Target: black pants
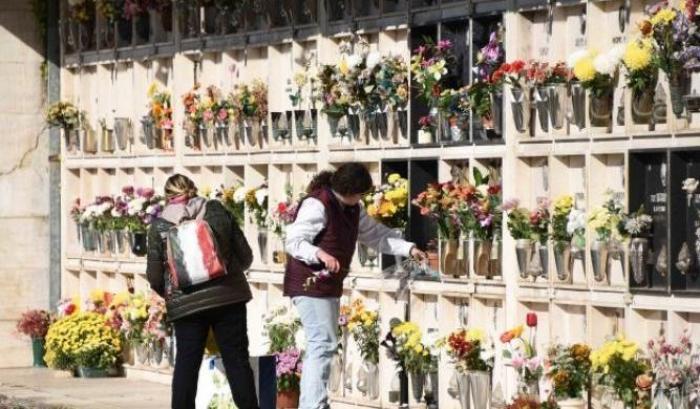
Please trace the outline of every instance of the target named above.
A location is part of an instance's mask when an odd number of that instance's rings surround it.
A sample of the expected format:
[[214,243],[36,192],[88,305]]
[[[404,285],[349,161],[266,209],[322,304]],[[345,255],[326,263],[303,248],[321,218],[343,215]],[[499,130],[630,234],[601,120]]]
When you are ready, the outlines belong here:
[[172,388],[172,409],[194,409],[197,390],[198,377],[209,329],[213,329],[214,335],[221,354],[235,404],[240,409],[258,409],[253,372],[249,361],[246,306],[244,302],[220,307],[200,312],[174,321],[177,351]]

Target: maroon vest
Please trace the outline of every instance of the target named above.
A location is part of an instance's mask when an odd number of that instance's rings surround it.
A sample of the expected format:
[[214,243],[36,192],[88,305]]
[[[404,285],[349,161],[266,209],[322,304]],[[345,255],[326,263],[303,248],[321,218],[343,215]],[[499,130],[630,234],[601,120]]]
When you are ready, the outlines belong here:
[[324,206],[327,221],[325,227],[314,240],[313,244],[333,256],[340,262],[341,272],[332,274],[329,278],[316,280],[316,282],[305,289],[304,285],[314,272],[322,270],[323,265],[309,265],[292,257],[288,258],[284,280],[284,295],[292,297],[299,296],[307,296],[321,298],[336,298],[342,296],[343,282],[348,273],[355,250],[358,234],[360,206],[343,206],[330,189],[321,189],[307,196],[319,200]]

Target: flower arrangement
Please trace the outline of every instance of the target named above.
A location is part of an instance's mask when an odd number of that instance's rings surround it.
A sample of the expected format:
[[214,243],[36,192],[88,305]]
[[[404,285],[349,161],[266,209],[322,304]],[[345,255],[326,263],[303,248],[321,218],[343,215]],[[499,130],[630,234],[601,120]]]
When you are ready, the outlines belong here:
[[269,316],[265,316],[263,328],[269,341],[269,353],[279,353],[297,347],[296,338],[301,326],[301,322],[299,318],[293,310],[286,307],[279,307],[272,310]]
[[145,330],[146,324],[149,318],[149,305],[144,294],[138,294],[130,296],[122,315],[123,320],[122,333],[126,342],[131,345],[141,345],[147,343],[147,334]]
[[356,299],[352,304],[349,309],[347,316],[347,327],[350,332],[360,351],[363,361],[377,365],[379,361],[379,336],[380,332],[378,310],[376,303],[365,302],[360,299]]
[[21,334],[29,337],[33,339],[44,339],[48,330],[54,319],[48,311],[42,310],[28,310],[22,314],[16,325],[16,331]]
[[92,15],[92,8],[94,4],[92,0],[69,0],[68,2],[70,14],[70,19],[77,22],[81,23],[85,23],[89,21]]
[[270,217],[270,221],[273,233],[281,239],[285,238],[285,230],[288,225],[294,222],[299,204],[300,203],[292,200],[289,194],[284,201],[279,202],[272,212]]
[[162,344],[170,332],[170,328],[166,323],[166,310],[165,301],[158,295],[152,292],[148,304],[148,318],[144,326],[146,337],[151,343]]
[[141,188],[135,189],[131,186],[125,186],[122,190],[122,196],[99,196],[91,203],[82,208],[78,198],[71,210],[71,216],[78,224],[87,225],[98,231],[113,230],[127,230],[134,233],[145,233],[151,222],[160,215],[165,205],[164,199],[156,195],[152,188]]
[[113,22],[117,20],[122,14],[122,4],[121,0],[96,0],[96,6],[97,10],[103,18],[109,22]]
[[572,239],[572,235],[567,228],[569,220],[569,215],[573,209],[574,203],[574,198],[570,195],[562,195],[555,199],[553,205],[553,209],[551,217],[551,237],[554,243],[558,245],[561,245],[565,243],[569,243]]
[[316,72],[315,71],[316,67],[312,66],[310,62],[307,62],[302,69],[298,71],[294,74],[293,79],[289,81],[289,85],[287,89],[288,95],[293,107],[301,107],[304,100],[304,96],[305,92],[309,96],[310,102],[310,106],[314,107],[317,99],[318,99],[316,82],[318,81]]
[[214,117],[214,113],[212,109],[213,105],[213,101],[202,94],[201,88],[199,84],[196,84],[193,89],[184,94],[181,98],[184,110],[184,114],[183,127],[188,133],[192,134],[203,125],[207,123],[212,124]]
[[429,115],[425,115],[420,118],[418,122],[419,125],[421,130],[428,133],[432,134],[435,130],[437,126],[435,122],[435,118],[433,116]]
[[548,351],[546,376],[552,382],[553,394],[557,399],[576,399],[583,398],[585,389],[588,387],[591,373],[590,347],[584,344],[575,344],[567,346],[558,344],[551,347]]
[[623,225],[622,232],[626,235],[633,237],[639,237],[647,235],[651,229],[653,221],[653,218],[649,215],[645,213],[643,204],[636,212],[623,216]]
[[463,87],[457,90],[451,89],[445,89],[441,94],[438,100],[438,106],[441,113],[446,114],[448,118],[456,117],[462,115],[467,115],[470,110],[470,103],[468,91],[469,87]]
[[588,225],[592,230],[596,232],[597,240],[604,241],[615,240],[619,241],[622,237],[621,232],[621,228],[623,218],[622,207],[620,202],[611,197],[600,207],[594,208],[588,218]]
[[526,85],[526,81],[529,71],[529,67],[527,63],[521,60],[516,60],[510,63],[505,62],[493,72],[491,76],[492,82],[496,84],[507,84],[512,87],[517,88],[524,88]]
[[363,200],[368,215],[388,227],[402,229],[406,227],[408,219],[408,180],[402,177],[397,173],[388,175],[386,183],[378,187],[375,187],[373,191],[364,196]]
[[388,56],[383,58],[379,70],[376,71],[375,75],[376,91],[383,106],[389,106],[393,111],[401,110],[405,110],[409,101],[408,66],[403,58],[399,56]]
[[493,349],[485,347],[486,339],[484,332],[480,329],[474,328],[470,329],[462,328],[451,333],[445,338],[442,339],[437,343],[444,348],[454,364],[457,372],[476,371],[492,371],[494,362]]
[[239,226],[243,226],[245,219],[245,202],[247,191],[247,189],[240,183],[227,188],[222,188],[222,192],[219,198],[226,209],[232,214],[233,218]]
[[617,337],[606,342],[598,349],[591,353],[592,371],[598,375],[598,383],[613,388],[622,402],[626,405],[633,406],[636,401],[636,380],[638,376],[644,374],[647,369],[647,363],[637,358],[640,352],[637,344],[628,340],[623,335],[618,335]]
[[676,79],[684,69],[688,70],[697,69],[700,65],[698,58],[700,54],[700,47],[693,43],[694,28],[687,15],[675,8],[669,6],[664,1],[647,9],[647,19],[643,20],[639,25],[642,36],[653,41],[655,50],[654,64],[668,75],[672,79]]
[[67,131],[77,128],[84,120],[84,112],[79,111],[76,106],[69,102],[59,101],[49,106],[46,112],[45,119],[48,126],[62,128]]
[[101,369],[108,369],[115,365],[121,351],[121,343],[119,334],[108,325],[105,316],[92,312],[80,312],[60,319],[50,326],[46,336],[46,351],[45,360],[50,368],[61,369],[74,369],[78,367],[85,367]]
[[236,84],[233,91],[229,97],[235,117],[241,119],[254,119],[260,122],[266,121],[268,114],[268,92],[266,83],[258,79],[249,84]]
[[248,209],[250,215],[251,221],[255,223],[259,228],[263,229],[267,228],[268,206],[268,192],[267,185],[265,184],[258,187],[248,190],[245,197],[245,203]]
[[574,76],[580,81],[582,86],[590,91],[593,96],[601,98],[606,96],[611,95],[614,85],[614,79],[616,75],[618,66],[625,50],[622,46],[615,46],[605,53],[599,53],[595,51],[589,50],[585,52],[576,52],[569,57],[569,63],[573,69]]
[[448,40],[442,40],[435,44],[428,41],[414,50],[411,59],[411,63],[410,68],[421,99],[430,104],[435,105],[434,102],[441,94],[443,90],[443,81],[448,72],[448,67],[452,66],[456,60],[452,52],[453,44]]
[[686,382],[692,379],[693,373],[693,362],[697,358],[693,353],[693,348],[688,331],[686,329],[679,338],[678,344],[674,345],[667,340],[663,333],[656,339],[649,340],[648,345],[648,355],[650,359],[651,367],[654,377],[654,382],[657,388],[666,389],[685,386]]
[[500,24],[497,29],[490,33],[488,43],[480,49],[476,59],[476,65],[474,68],[474,74],[479,82],[491,82],[493,74],[501,65],[504,61],[505,55],[505,50],[503,46],[503,39],[504,33],[503,28]]
[[508,216],[507,226],[512,236],[515,240],[528,240],[532,238],[533,234],[532,226],[530,222],[529,211],[524,208],[518,207],[518,199],[511,199],[503,203],[503,210]]
[[406,372],[410,373],[425,374],[431,372],[434,368],[430,349],[422,341],[422,331],[418,325],[409,321],[398,323],[392,326],[390,335],[393,339],[393,352],[396,359],[401,365]]
[[161,90],[158,83],[154,82],[148,87],[147,96],[149,101],[148,105],[149,109],[149,115],[156,128],[169,130],[173,130],[172,112],[171,97],[169,92],[165,90]]
[[539,381],[544,372],[542,363],[542,359],[538,355],[534,344],[534,340],[537,324],[537,315],[533,313],[528,313],[526,323],[530,330],[528,340],[523,338],[524,326],[522,325],[517,326],[503,333],[500,337],[500,341],[508,347],[503,352],[503,357],[510,361],[507,363],[517,371],[521,385],[529,385]]
[[319,80],[321,87],[322,98],[323,106],[322,111],[327,115],[336,118],[342,117],[347,113],[350,106],[350,91],[346,83],[341,80],[341,74],[337,65],[322,65],[319,74]]
[[587,220],[585,212],[579,209],[572,208],[569,213],[566,228],[567,232],[572,238],[571,242],[573,247],[580,250],[585,248],[585,239]]
[[281,392],[288,391],[295,391],[299,389],[299,383],[301,378],[302,366],[302,352],[295,348],[290,348],[276,354],[276,364],[277,386],[277,390]]
[[81,305],[79,297],[73,297],[71,298],[67,298],[60,300],[57,304],[57,313],[59,318],[67,317],[75,313],[80,312],[80,307]]
[[[491,240],[495,238],[500,234],[503,216],[501,198],[501,186],[499,181],[489,175],[482,175],[480,171],[475,168],[474,171],[476,194],[473,201],[469,206],[472,213],[473,227],[471,231],[475,238],[482,240]],[[493,173],[492,169],[489,173]]]
[[626,46],[622,61],[626,69],[626,76],[627,86],[635,92],[641,92],[652,88],[656,85],[658,74],[658,68],[653,62],[653,57],[655,50],[652,41],[647,38],[640,38],[630,41]]
[[457,209],[460,203],[460,196],[463,191],[460,186],[451,182],[428,185],[425,191],[421,192],[411,203],[420,208],[421,215],[432,217],[437,221],[439,238],[447,240],[459,238],[459,225],[457,215]]

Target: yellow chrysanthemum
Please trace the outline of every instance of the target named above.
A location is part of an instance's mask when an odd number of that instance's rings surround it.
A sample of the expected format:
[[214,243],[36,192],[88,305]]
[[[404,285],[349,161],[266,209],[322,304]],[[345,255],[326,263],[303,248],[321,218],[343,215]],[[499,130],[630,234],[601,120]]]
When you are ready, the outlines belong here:
[[623,58],[624,64],[628,69],[633,71],[646,69],[650,64],[652,59],[653,47],[650,40],[636,40],[628,43]]
[[472,341],[483,341],[485,338],[485,334],[483,330],[479,328],[472,328],[467,331],[466,336],[467,340]]
[[666,25],[671,23],[676,17],[676,11],[671,8],[664,8],[656,13],[651,19],[650,21],[654,26],[661,25]]
[[151,98],[158,92],[158,85],[156,82],[152,82],[149,86],[147,90],[147,95],[150,99]]
[[378,213],[378,208],[376,205],[372,204],[368,206],[366,210],[368,215],[371,217],[376,217]]
[[395,173],[393,173],[388,176],[387,180],[389,184],[393,184],[397,182],[401,177],[399,174]]
[[578,60],[574,66],[573,72],[576,77],[580,80],[584,82],[590,81],[594,79],[596,74],[596,70],[594,64],[594,55],[589,55]]
[[95,304],[100,303],[104,301],[104,291],[103,291],[99,289],[93,289],[90,293],[90,300]]

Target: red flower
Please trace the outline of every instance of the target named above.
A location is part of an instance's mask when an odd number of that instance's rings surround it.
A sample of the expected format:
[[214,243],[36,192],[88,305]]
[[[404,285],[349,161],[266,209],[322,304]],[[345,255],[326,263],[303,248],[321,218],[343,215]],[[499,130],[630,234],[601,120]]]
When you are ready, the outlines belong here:
[[72,303],[68,305],[67,305],[65,309],[65,313],[66,315],[70,315],[74,313],[76,310],[76,305]]
[[501,190],[501,186],[497,184],[495,185],[490,185],[487,190],[490,195],[495,195],[499,194]]
[[515,60],[510,66],[512,71],[510,72],[514,73],[518,73],[524,69],[526,65],[526,63],[522,60]]
[[538,323],[538,319],[536,313],[532,312],[529,312],[526,316],[526,323],[528,327],[536,327]]
[[278,213],[282,214],[286,212],[287,210],[287,204],[283,202],[280,202],[277,209]]

